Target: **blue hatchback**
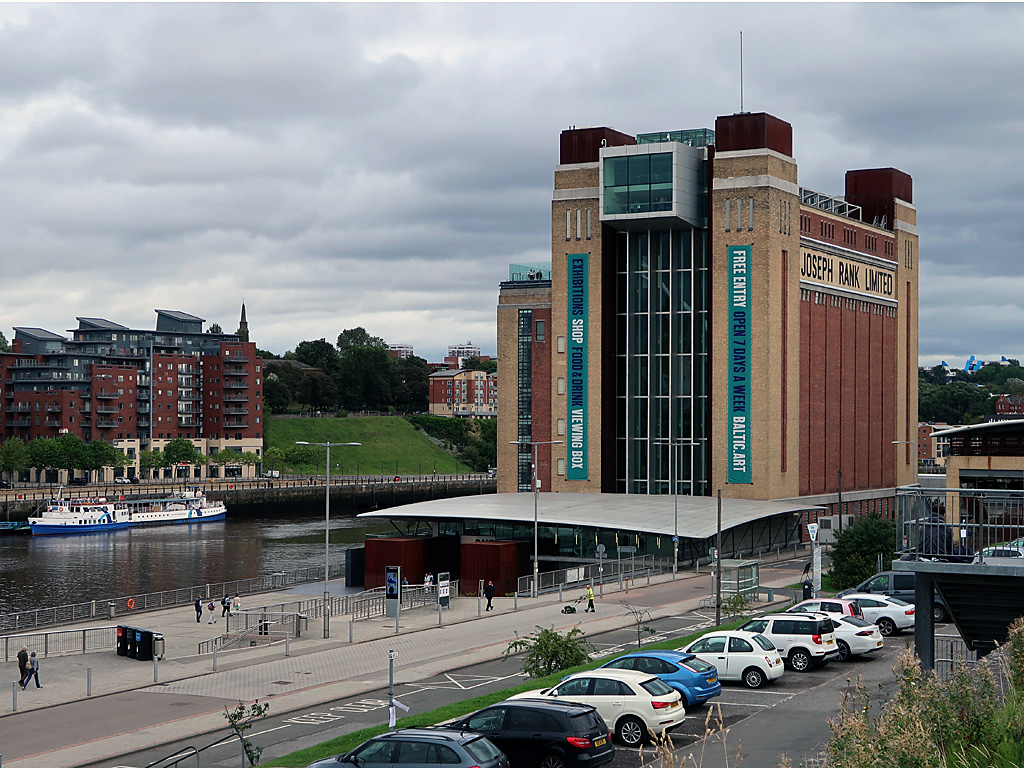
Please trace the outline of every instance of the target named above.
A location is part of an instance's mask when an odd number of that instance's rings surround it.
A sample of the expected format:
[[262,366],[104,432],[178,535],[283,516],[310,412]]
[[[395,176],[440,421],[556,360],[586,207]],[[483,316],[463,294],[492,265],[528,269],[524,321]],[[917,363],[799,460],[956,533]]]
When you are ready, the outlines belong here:
[[700,706],[713,697],[721,694],[721,686],[716,667],[698,658],[694,654],[674,651],[652,651],[632,652],[608,662],[602,668],[635,670],[656,676],[681,693],[687,707]]

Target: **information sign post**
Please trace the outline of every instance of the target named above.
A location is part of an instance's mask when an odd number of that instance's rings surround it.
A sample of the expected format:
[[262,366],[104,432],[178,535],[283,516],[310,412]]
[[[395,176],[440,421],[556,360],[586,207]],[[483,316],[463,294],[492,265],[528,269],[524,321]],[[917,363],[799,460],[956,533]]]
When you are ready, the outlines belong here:
[[439,605],[443,608],[449,608],[450,604],[450,572],[442,572],[438,574],[438,599]]
[[401,603],[401,566],[387,566],[385,569],[385,618],[398,618],[400,613]]

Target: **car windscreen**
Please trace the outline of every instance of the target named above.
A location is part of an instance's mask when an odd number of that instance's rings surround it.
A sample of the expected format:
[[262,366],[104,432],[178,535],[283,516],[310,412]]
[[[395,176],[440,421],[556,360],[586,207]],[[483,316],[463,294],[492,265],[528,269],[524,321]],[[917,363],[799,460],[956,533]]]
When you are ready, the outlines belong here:
[[651,678],[640,683],[642,688],[653,696],[664,696],[672,693],[673,689],[664,682],[658,678]]
[[502,753],[485,737],[480,737],[466,742],[463,746],[478,763],[484,763],[492,761],[501,756]]
[[753,641],[757,643],[765,651],[776,650],[776,648],[769,638],[759,634],[756,634],[752,636]]
[[715,665],[706,662],[696,657],[681,663],[682,665],[688,669],[699,674],[715,671],[716,669]]
[[848,616],[846,617],[842,617],[841,621],[846,624],[859,628],[867,627],[873,625],[869,622],[856,617]]

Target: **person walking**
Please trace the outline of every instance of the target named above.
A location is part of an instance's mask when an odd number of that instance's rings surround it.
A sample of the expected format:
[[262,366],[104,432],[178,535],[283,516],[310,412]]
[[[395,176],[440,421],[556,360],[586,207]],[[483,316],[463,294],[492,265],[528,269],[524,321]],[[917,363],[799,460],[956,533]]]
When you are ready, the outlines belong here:
[[23,648],[18,652],[17,657],[19,672],[19,678],[18,683],[24,691],[26,681],[28,676],[29,662],[29,658],[27,646],[23,646]]
[[486,598],[487,602],[486,610],[489,611],[493,609],[492,602],[495,592],[495,588],[492,581],[489,580],[486,585],[484,589],[484,594]]
[[584,612],[596,612],[594,601],[594,592],[592,586],[588,586],[586,592],[586,597],[588,601],[588,605]]
[[35,679],[36,688],[42,688],[39,679],[39,664],[36,652],[32,650],[29,660],[29,667],[27,675],[22,685],[23,690],[26,689],[30,680]]
[[240,598],[237,592],[233,599],[232,604],[232,613],[236,615],[240,613],[241,609],[241,603]]
[[198,596],[194,603],[194,607],[196,614],[196,622],[200,624],[203,611],[202,601]]
[[216,623],[217,619],[215,611],[215,604],[212,600],[208,603],[207,607],[209,614],[208,624]]
[[221,602],[222,608],[222,617],[229,615],[231,610],[231,600],[229,595],[226,593]]

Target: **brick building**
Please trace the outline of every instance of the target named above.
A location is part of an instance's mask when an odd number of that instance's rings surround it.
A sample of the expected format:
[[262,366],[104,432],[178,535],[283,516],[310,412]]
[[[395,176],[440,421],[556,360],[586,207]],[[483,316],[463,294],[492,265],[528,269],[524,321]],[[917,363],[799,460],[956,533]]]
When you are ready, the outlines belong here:
[[706,128],[632,136],[606,127],[563,131],[551,205],[552,260],[546,280],[524,279],[517,272],[501,285],[498,302],[498,358],[505,381],[499,399],[499,492],[530,490],[531,447],[509,441],[564,441],[539,450],[538,473],[545,491],[714,495],[756,499],[800,499],[825,506],[843,500],[846,512],[891,511],[895,487],[915,481],[917,463],[910,436],[916,424],[918,245],[911,176],[892,168],[847,171],[843,196],[825,195],[800,186],[790,124],[770,115],[742,113],[718,118],[713,131]]
[[[0,398],[4,412],[0,441],[16,436],[25,440],[71,433],[87,441],[98,439],[114,445],[136,461],[126,474],[139,475],[138,456],[141,451],[160,449],[171,439],[188,438],[205,456],[224,451],[262,453],[262,365],[254,343],[239,341],[236,335],[202,333],[203,319],[178,311],[157,310],[156,330],[137,330],[99,318],[80,318],[70,338],[38,328],[16,327],[11,353],[0,353]],[[212,466],[201,468],[193,478],[254,471],[250,468]],[[165,475],[182,477],[187,468],[168,468]]]
[[497,414],[497,374],[478,370],[452,369],[435,372],[429,375],[428,386],[429,411],[431,415],[442,416],[455,416],[469,418],[494,418]]

